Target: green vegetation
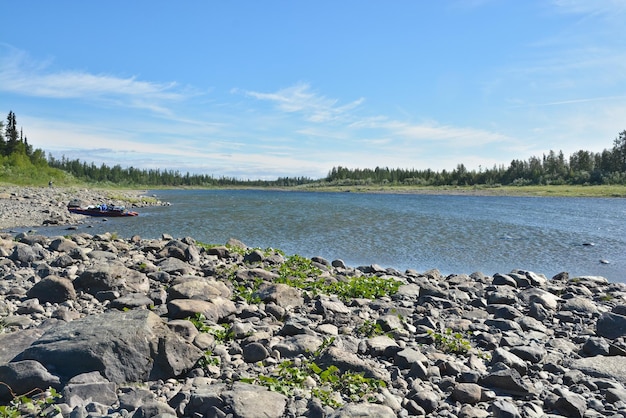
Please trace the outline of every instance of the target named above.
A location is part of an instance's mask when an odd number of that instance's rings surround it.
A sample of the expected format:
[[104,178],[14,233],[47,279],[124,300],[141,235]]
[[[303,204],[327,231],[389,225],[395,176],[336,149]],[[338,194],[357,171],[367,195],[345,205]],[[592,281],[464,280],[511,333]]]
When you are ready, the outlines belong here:
[[[379,297],[392,295],[397,292],[401,283],[395,279],[375,276],[352,277],[341,281],[322,277],[322,271],[308,258],[296,254],[288,257],[278,268],[278,277],[272,281],[276,283],[281,283],[309,292],[313,295],[323,294],[328,295],[336,295],[343,300],[348,300],[358,298],[374,299]],[[244,280],[234,278],[234,271],[230,277],[234,287],[234,296],[245,300],[249,303],[259,303],[256,294],[264,280],[257,278]]]
[[26,416],[35,417],[51,416],[51,407],[57,414],[61,412],[58,407],[53,404],[62,396],[53,388],[48,388],[46,391],[36,390],[36,394],[29,398],[30,393],[19,396],[15,396],[8,405],[4,405],[0,406],[0,417],[5,418],[14,418]]
[[366,320],[359,326],[355,330],[356,335],[360,337],[370,338],[376,336],[384,335],[386,334],[383,329],[380,323],[370,320]]
[[618,134],[611,149],[606,149],[600,153],[580,150],[566,158],[561,150],[557,153],[551,150],[548,154],[541,157],[532,157],[527,160],[513,160],[507,168],[504,165],[470,171],[462,164],[458,164],[454,170],[437,172],[431,170],[401,169],[390,169],[386,167],[377,167],[373,169],[350,169],[339,166],[332,169],[325,180],[328,186],[402,185],[409,186],[468,186],[479,185],[496,186],[500,185],[515,186],[542,185],[579,185],[626,184],[626,129]]
[[351,371],[341,372],[339,368],[333,365],[323,368],[317,365],[315,361],[319,359],[323,353],[333,342],[335,338],[330,338],[325,340],[320,348],[309,358],[297,362],[288,360],[280,363],[270,376],[260,375],[255,378],[242,378],[242,382],[261,385],[288,396],[292,396],[297,391],[305,391],[310,390],[311,394],[319,399],[324,404],[333,407],[338,407],[342,405],[342,400],[355,401],[372,401],[368,396],[386,386],[384,381],[377,379],[364,377],[364,374]]
[[437,332],[429,329],[428,333],[434,341],[435,346],[439,349],[447,353],[451,353],[463,355],[468,355],[472,353],[481,358],[486,359],[490,358],[490,355],[479,349],[473,349],[469,340],[460,332],[454,332],[449,327],[443,332]]
[[567,157],[561,152],[550,151],[540,157],[534,156],[526,160],[512,160],[510,164],[469,170],[461,162],[454,170],[409,169],[381,167],[360,169],[350,169],[341,166],[333,167],[325,178],[315,179],[304,177],[280,177],[275,180],[242,180],[227,177],[215,178],[209,175],[184,173],[173,170],[124,168],[119,165],[113,167],[64,158],[58,159],[39,149],[33,149],[22,130],[17,128],[15,113],[10,111],[5,124],[0,121],[0,184],[44,186],[50,181],[57,185],[64,186],[87,184],[103,187],[133,188],[140,187],[259,188],[276,187],[303,190],[340,190],[366,192],[468,193],[495,195],[580,196],[626,197],[626,130],[619,133],[611,148],[598,153],[580,150]]
[[204,333],[208,333],[214,336],[216,342],[223,343],[230,341],[234,338],[234,334],[232,330],[229,325],[224,324],[217,326],[213,326],[209,324],[206,317],[201,313],[196,313],[194,317],[185,318],[189,321],[195,326],[198,331]]
[[436,332],[429,329],[428,334],[434,339],[436,347],[445,352],[459,354],[466,354],[472,349],[469,340],[465,339],[462,334],[458,332],[454,333],[449,327],[443,332]]
[[279,277],[274,282],[282,283],[316,294],[333,294],[344,300],[348,300],[356,298],[365,298],[372,299],[396,293],[401,283],[394,279],[375,276],[352,277],[344,281],[327,281],[325,278],[319,277],[322,273],[320,269],[314,266],[311,260],[298,255],[294,255],[287,258],[286,262],[281,265],[279,269]]

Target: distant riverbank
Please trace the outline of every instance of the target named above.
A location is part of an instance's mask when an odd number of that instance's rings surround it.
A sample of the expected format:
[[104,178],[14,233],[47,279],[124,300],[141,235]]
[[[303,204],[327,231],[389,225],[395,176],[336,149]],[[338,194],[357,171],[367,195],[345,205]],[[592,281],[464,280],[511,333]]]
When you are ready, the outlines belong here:
[[593,197],[626,198],[626,185],[595,185],[591,186],[577,185],[497,186],[478,185],[474,186],[415,186],[393,185],[373,185],[324,186],[316,185],[307,185],[291,188],[284,188],[286,190],[337,192],[374,193],[397,193],[416,194],[494,196],[507,196],[570,197]]

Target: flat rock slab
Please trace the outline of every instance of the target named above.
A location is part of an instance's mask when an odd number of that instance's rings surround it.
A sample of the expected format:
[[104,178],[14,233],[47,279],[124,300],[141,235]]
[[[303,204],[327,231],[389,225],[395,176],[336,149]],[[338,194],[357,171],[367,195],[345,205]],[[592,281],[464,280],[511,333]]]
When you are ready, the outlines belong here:
[[202,355],[200,350],[169,329],[163,320],[155,314],[147,310],[134,310],[126,312],[114,311],[91,316],[60,325],[49,330],[29,347],[17,356],[15,360],[37,360],[52,373],[66,379],[84,373],[98,371],[110,381],[116,383],[133,382],[154,379],[165,379],[175,377],[192,368]]
[[579,370],[587,375],[595,377],[608,378],[614,379],[626,385],[626,359],[622,356],[594,356],[575,360],[568,366],[574,369]]

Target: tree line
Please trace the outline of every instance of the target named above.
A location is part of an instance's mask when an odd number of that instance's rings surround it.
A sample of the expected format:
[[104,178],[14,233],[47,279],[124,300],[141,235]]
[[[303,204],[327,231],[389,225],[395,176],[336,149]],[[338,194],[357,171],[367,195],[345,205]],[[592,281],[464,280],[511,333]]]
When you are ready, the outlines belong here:
[[21,126],[18,131],[15,113],[10,111],[6,119],[6,124],[0,120],[0,162],[2,165],[21,166],[28,165],[43,166],[47,165],[46,157],[44,151],[40,149],[34,149],[28,142],[27,138],[23,133]]
[[280,177],[275,180],[243,180],[232,177],[215,177],[204,174],[192,174],[188,172],[184,174],[177,170],[163,169],[140,169],[132,167],[123,168],[120,164],[110,167],[105,164],[97,165],[93,162],[89,164],[78,159],[71,160],[64,157],[57,159],[51,156],[47,160],[51,167],[63,170],[71,174],[77,179],[88,182],[108,182],[123,185],[134,185],[180,187],[203,187],[238,186],[261,187],[279,187],[296,186],[316,181],[306,177]]
[[33,149],[20,127],[18,131],[15,113],[10,110],[5,123],[0,120],[0,168],[27,167],[40,173],[44,169],[57,169],[87,183],[108,183],[125,186],[210,187],[242,186],[247,187],[291,187],[314,183],[321,185],[365,185],[369,184],[392,185],[440,186],[507,185],[547,185],[578,184],[582,185],[615,184],[626,184],[626,130],[619,133],[611,148],[598,153],[580,150],[566,158],[562,151],[557,152],[551,151],[541,157],[531,157],[527,160],[512,160],[509,165],[495,165],[490,169],[468,170],[461,162],[454,170],[408,169],[382,167],[359,169],[352,169],[340,166],[332,168],[326,177],[321,179],[312,179],[308,177],[279,177],[275,180],[243,180],[232,177],[215,177],[211,175],[183,173],[177,170],[165,169],[145,169],[90,163],[76,159],[47,157],[42,149]]
[[387,167],[377,167],[373,169],[352,169],[340,166],[332,168],[325,179],[327,183],[334,185],[383,184],[400,185],[443,186],[500,185],[579,185],[626,184],[626,129],[618,134],[611,149],[606,149],[598,153],[580,150],[566,158],[562,151],[557,152],[551,151],[541,157],[531,157],[527,160],[512,160],[508,166],[501,165],[486,169],[468,170],[462,163],[452,170],[434,171],[430,169],[391,169]]

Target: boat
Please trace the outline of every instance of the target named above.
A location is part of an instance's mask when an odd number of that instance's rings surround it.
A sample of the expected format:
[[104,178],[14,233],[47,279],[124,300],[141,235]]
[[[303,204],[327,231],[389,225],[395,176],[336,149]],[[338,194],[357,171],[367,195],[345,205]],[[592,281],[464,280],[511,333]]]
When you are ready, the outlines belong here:
[[102,204],[98,205],[78,206],[71,203],[67,205],[70,213],[100,217],[118,217],[139,216],[138,212],[133,211],[129,211],[123,206]]

